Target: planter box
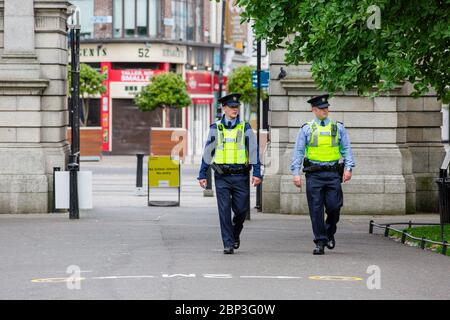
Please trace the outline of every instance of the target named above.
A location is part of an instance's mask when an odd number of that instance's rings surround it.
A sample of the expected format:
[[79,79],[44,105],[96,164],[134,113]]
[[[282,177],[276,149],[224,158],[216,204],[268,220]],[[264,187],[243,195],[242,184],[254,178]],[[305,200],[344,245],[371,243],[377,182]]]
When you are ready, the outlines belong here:
[[[85,160],[89,159],[96,160],[100,160],[102,152],[102,142],[101,127],[80,127],[80,156],[84,158]],[[71,130],[69,127],[67,130],[67,140],[71,143]]]
[[156,128],[152,127],[150,130],[150,155],[156,156],[167,155],[178,156],[180,160],[184,160],[187,152],[187,130],[183,128]]

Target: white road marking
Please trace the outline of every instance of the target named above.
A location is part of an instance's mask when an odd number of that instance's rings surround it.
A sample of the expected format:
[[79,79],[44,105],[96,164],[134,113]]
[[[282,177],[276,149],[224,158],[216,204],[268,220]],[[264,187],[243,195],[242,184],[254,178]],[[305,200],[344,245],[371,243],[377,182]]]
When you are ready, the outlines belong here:
[[240,276],[240,278],[253,278],[270,279],[302,279],[302,277],[290,276]]
[[[161,276],[147,275],[103,276],[86,278],[80,277],[76,279],[80,281],[91,280],[102,280],[125,279],[145,279],[154,278],[171,279],[190,278],[194,278],[223,279],[239,278],[244,279],[270,279],[289,280],[304,279],[305,277],[297,276],[275,275],[246,275],[234,276],[231,274],[203,274],[199,277],[195,274],[183,274],[179,273],[177,274],[162,274]],[[306,278],[310,280],[347,282],[350,281],[360,281],[364,280],[363,278],[348,276],[327,275],[323,276],[314,275],[312,276],[306,276]],[[40,278],[32,279],[31,282],[36,283],[58,283],[72,281],[75,279],[68,277],[70,278]]]
[[132,279],[149,278],[154,278],[154,276],[150,275],[144,275],[142,276],[116,276],[98,277],[93,277],[90,279],[97,279],[101,280],[106,279]]

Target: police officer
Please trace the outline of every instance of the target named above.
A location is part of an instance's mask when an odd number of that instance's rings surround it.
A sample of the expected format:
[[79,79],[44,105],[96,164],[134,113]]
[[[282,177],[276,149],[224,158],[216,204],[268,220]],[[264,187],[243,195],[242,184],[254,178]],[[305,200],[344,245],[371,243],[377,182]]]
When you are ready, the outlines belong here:
[[[256,139],[250,124],[240,121],[238,113],[240,104],[240,94],[230,94],[219,99],[224,112],[222,118],[211,125],[203,156],[202,162],[198,178],[200,186],[205,188],[207,184],[207,171],[210,165],[214,170],[214,174],[221,232],[224,249],[224,254],[233,254],[235,249],[240,247],[240,236],[249,206],[249,174],[252,166],[253,170],[252,185],[257,187],[261,182],[260,164]],[[234,217],[230,214],[233,210]]]
[[[341,182],[349,181],[352,176],[352,168],[354,164],[349,138],[342,123],[333,121],[328,118],[328,93],[314,97],[306,102],[311,103],[314,119],[302,126],[299,131],[293,153],[291,168],[294,186],[301,187],[302,183],[300,172],[303,163],[303,169],[306,179],[306,191],[315,244],[314,255],[324,255],[324,248],[333,249],[336,243],[335,239],[336,227],[340,214],[340,209],[343,204],[343,196],[341,186]],[[324,222],[324,206],[326,208],[327,218]],[[338,163],[342,155],[343,162]]]

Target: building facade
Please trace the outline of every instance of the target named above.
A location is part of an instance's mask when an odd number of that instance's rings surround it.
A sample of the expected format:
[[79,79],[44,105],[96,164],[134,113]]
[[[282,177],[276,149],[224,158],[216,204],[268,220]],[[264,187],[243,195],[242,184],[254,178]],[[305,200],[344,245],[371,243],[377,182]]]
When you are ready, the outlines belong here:
[[54,166],[65,170],[69,148],[66,139],[66,129],[68,121],[67,104],[67,41],[66,24],[69,2],[61,0],[25,0],[21,1],[1,0],[0,6],[0,213],[45,213],[52,210],[53,181],[52,175]]
[[[442,105],[433,92],[414,100],[410,95],[413,90],[411,83],[405,83],[388,94],[372,99],[359,96],[354,92],[337,92],[330,101],[330,118],[344,123],[351,141],[356,164],[351,182],[343,184],[344,198],[343,214],[402,214],[420,212],[438,212],[438,187],[435,180],[438,176],[445,152],[441,137],[442,115]],[[322,93],[317,88],[311,76],[310,65],[286,66],[282,49],[270,53],[270,85],[269,89],[270,103],[269,121],[270,129],[270,142],[266,160],[266,168],[263,187],[263,212],[307,214],[308,210],[305,188],[300,190],[293,185],[290,167],[293,149],[299,129],[304,123],[312,119],[311,106],[307,102],[311,97]],[[282,66],[288,75],[282,80],[277,77]]]
[[[89,115],[89,126],[101,129],[103,153],[122,154],[149,153],[149,127],[170,128],[185,128],[187,133],[187,154],[199,160],[209,126],[216,116],[216,99],[219,86],[218,81],[220,54],[222,4],[214,1],[204,0],[74,0],[70,2],[80,8],[81,16],[81,27],[82,44],[80,52],[82,63],[86,63],[99,70],[107,76],[104,84],[107,89],[106,93],[96,99],[92,99]],[[185,109],[170,109],[168,113],[157,110],[150,112],[140,112],[134,104],[133,99],[143,86],[147,85],[153,75],[167,71],[177,72],[186,80],[187,88],[193,104]],[[226,28],[225,59],[225,76],[234,56],[241,56],[248,44],[246,36],[239,38],[234,34],[242,31]],[[234,7],[230,3],[227,12]],[[227,13],[227,19],[231,19],[232,15]]]

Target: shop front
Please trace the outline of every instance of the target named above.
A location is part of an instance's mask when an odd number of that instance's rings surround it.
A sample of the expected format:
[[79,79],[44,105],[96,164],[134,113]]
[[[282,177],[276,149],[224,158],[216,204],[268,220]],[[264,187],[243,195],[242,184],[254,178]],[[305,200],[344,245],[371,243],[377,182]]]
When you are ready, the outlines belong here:
[[148,85],[152,77],[160,73],[170,71],[183,74],[186,57],[186,50],[185,46],[154,43],[115,43],[99,44],[88,43],[82,45],[80,52],[82,63],[86,63],[99,70],[106,77],[103,83],[107,90],[99,99],[98,108],[92,109],[93,116],[99,118],[98,128],[101,135],[101,153],[118,155],[142,153],[149,154],[150,150],[150,128],[155,127],[161,128],[174,127],[180,128],[184,126],[185,122],[182,110],[176,110],[172,109],[164,113],[160,108],[150,112],[141,112],[134,103],[134,97],[144,86]]
[[[185,114],[188,134],[188,154],[194,162],[198,162],[201,158],[205,141],[206,141],[210,125],[212,124],[215,118],[215,102],[219,86],[218,85],[218,76],[212,72],[206,71],[186,71],[186,81],[188,93],[190,94],[192,101],[191,107],[186,108]],[[226,85],[226,76],[223,78]]]

